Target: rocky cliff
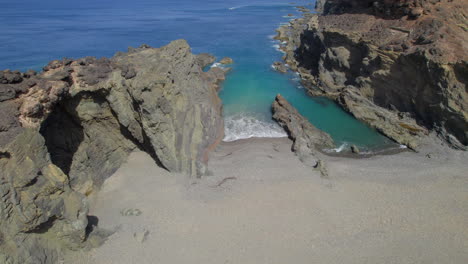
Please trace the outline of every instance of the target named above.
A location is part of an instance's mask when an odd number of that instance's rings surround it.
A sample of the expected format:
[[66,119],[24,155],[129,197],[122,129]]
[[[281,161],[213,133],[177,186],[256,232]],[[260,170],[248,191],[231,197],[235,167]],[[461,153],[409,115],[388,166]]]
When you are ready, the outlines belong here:
[[468,143],[468,97],[467,93],[468,73],[468,27],[466,16],[468,1],[434,0],[381,0],[377,1],[333,0],[320,0],[315,4],[320,14],[308,14],[279,29],[277,39],[283,41],[283,49],[286,53],[284,59],[292,69],[299,72],[310,94],[331,97],[357,118],[367,123],[395,141],[417,150],[421,138],[431,130],[435,131],[454,148],[466,150]]
[[88,247],[85,241],[89,240],[87,196],[91,193],[124,162],[131,151],[139,149],[149,153],[158,164],[170,171],[185,173],[194,177],[203,175],[206,171],[208,153],[223,137],[222,104],[217,94],[219,82],[224,79],[224,71],[216,67],[205,73],[202,69],[215,59],[208,54],[194,55],[185,41],[179,39],[162,48],[152,48],[146,45],[136,49],[130,48],[127,53],[119,53],[110,59],[89,57],[77,60],[65,59],[50,62],[40,74],[32,71],[23,73],[6,70],[0,73],[0,181],[0,263],[56,263],[61,250]]

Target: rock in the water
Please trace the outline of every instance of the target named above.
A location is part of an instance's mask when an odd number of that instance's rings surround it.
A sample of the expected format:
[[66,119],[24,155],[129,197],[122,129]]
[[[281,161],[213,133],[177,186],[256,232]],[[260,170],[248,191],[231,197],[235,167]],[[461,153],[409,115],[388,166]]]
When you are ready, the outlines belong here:
[[222,64],[232,64],[234,63],[232,58],[226,57],[222,59],[221,59],[219,63]]
[[273,117],[286,131],[291,139],[294,141],[293,146],[293,151],[295,151],[301,161],[310,166],[314,166],[317,162],[315,155],[316,151],[326,148],[334,148],[334,143],[331,137],[326,133],[318,129],[309,122],[306,118],[299,114],[297,110],[287,102],[285,98],[278,94],[275,99],[272,105]]
[[216,60],[216,58],[212,55],[207,53],[204,53],[197,55],[196,60],[197,64],[201,67],[203,68],[209,65],[214,63]]
[[274,62],[272,66],[273,68],[279,72],[284,73],[285,73],[289,70],[288,69],[284,63],[278,62]]
[[[215,60],[211,55],[193,55],[186,41],[179,40],[157,49],[144,45],[139,48],[130,48],[128,53],[117,53],[112,59],[88,57],[75,60],[67,59],[51,61],[40,74],[6,71],[0,72],[0,184],[0,261],[15,263],[54,263],[62,250],[85,248],[88,206],[86,196],[99,187],[107,177],[114,173],[127,158],[130,152],[137,149],[147,152],[162,167],[173,172],[181,172],[193,177],[201,176],[207,172],[208,153],[222,140],[224,130],[221,102],[217,94],[220,81],[224,80],[224,71],[211,70],[205,73],[202,68]],[[142,213],[138,210],[128,210],[124,214],[135,216]],[[91,244],[99,244],[101,240],[90,235]]]
[[360,149],[355,145],[352,145],[351,148],[351,152],[355,154],[359,154],[360,153]]

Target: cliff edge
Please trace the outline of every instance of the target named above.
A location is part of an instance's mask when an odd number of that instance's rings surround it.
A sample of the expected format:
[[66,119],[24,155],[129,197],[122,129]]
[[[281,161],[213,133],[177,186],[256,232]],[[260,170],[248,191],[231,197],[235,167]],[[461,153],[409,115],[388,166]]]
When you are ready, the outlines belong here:
[[357,1],[353,0],[318,0],[315,5],[320,14],[307,13],[301,18],[292,21],[279,29],[277,38],[283,42],[282,48],[286,53],[284,60],[294,70],[299,72],[306,87],[310,94],[331,97],[357,118],[365,122],[398,143],[417,149],[423,137],[430,131],[434,131],[454,148],[466,150],[468,145],[468,97],[467,93],[468,73],[468,27],[466,16],[468,1],[434,0],[408,0],[404,1],[390,0]]
[[205,73],[202,69],[215,60],[208,54],[193,55],[186,41],[177,40],[162,48],[152,48],[146,45],[116,55],[110,59],[89,57],[75,60],[67,59],[52,61],[39,73],[29,71],[24,73],[8,70],[0,72],[0,180],[0,263],[56,263],[62,250],[88,247],[87,243],[93,235],[89,230],[87,197],[97,189],[105,179],[117,170],[133,150],[138,149],[148,152],[158,165],[172,172],[180,172],[195,177],[205,174],[209,151],[222,139],[224,130],[221,101],[217,94],[219,82],[224,79],[224,71],[216,67]]

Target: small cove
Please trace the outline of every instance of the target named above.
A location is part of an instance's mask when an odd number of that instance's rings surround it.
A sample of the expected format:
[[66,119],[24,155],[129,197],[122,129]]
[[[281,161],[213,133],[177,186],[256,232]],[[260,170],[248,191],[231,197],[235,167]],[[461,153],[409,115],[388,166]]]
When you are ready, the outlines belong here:
[[275,61],[280,61],[282,54],[277,49],[278,43],[272,39],[276,28],[290,19],[287,14],[300,15],[295,8],[296,5],[309,5],[313,8],[313,1],[298,1],[293,5],[284,1],[270,0],[249,1],[241,0],[214,1],[208,0],[201,3],[188,0],[162,1],[116,1],[104,0],[99,2],[86,0],[75,3],[64,3],[54,0],[44,3],[28,0],[24,4],[7,3],[0,12],[0,23],[3,33],[0,37],[0,65],[2,69],[38,70],[50,60],[66,57],[78,58],[86,56],[107,57],[130,46],[138,46],[144,43],[157,47],[164,45],[173,40],[183,38],[187,40],[195,53],[210,52],[220,59],[225,56],[233,58],[235,62],[220,93],[224,106],[227,141],[251,137],[272,137],[285,136],[284,132],[271,119],[270,106],[276,94],[280,93],[317,127],[329,133],[334,139],[338,147],[354,144],[365,150],[373,150],[388,146],[395,146],[392,142],[357,120],[345,112],[333,102],[324,98],[314,98],[307,96],[294,73],[281,74],[274,71],[270,65]]

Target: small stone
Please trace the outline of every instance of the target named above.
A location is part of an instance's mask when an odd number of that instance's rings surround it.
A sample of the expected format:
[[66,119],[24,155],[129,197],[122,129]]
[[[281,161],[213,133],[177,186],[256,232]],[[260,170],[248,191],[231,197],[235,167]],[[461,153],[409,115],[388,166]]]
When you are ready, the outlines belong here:
[[135,232],[134,235],[133,235],[136,240],[137,241],[141,243],[145,242],[149,234],[149,231],[148,230],[144,230],[141,232]]
[[279,62],[274,62],[272,66],[275,70],[282,73],[286,73],[288,69],[283,63]]
[[318,160],[315,166],[313,167],[316,169],[319,171],[320,171],[322,177],[326,178],[327,176],[328,178],[328,172],[326,168],[325,162],[321,160]]
[[417,18],[418,17],[422,16],[424,12],[424,9],[420,7],[416,7],[416,8],[411,9],[410,13],[411,17]]
[[352,145],[351,148],[352,153],[357,154],[361,153],[360,152],[360,150],[356,145]]

